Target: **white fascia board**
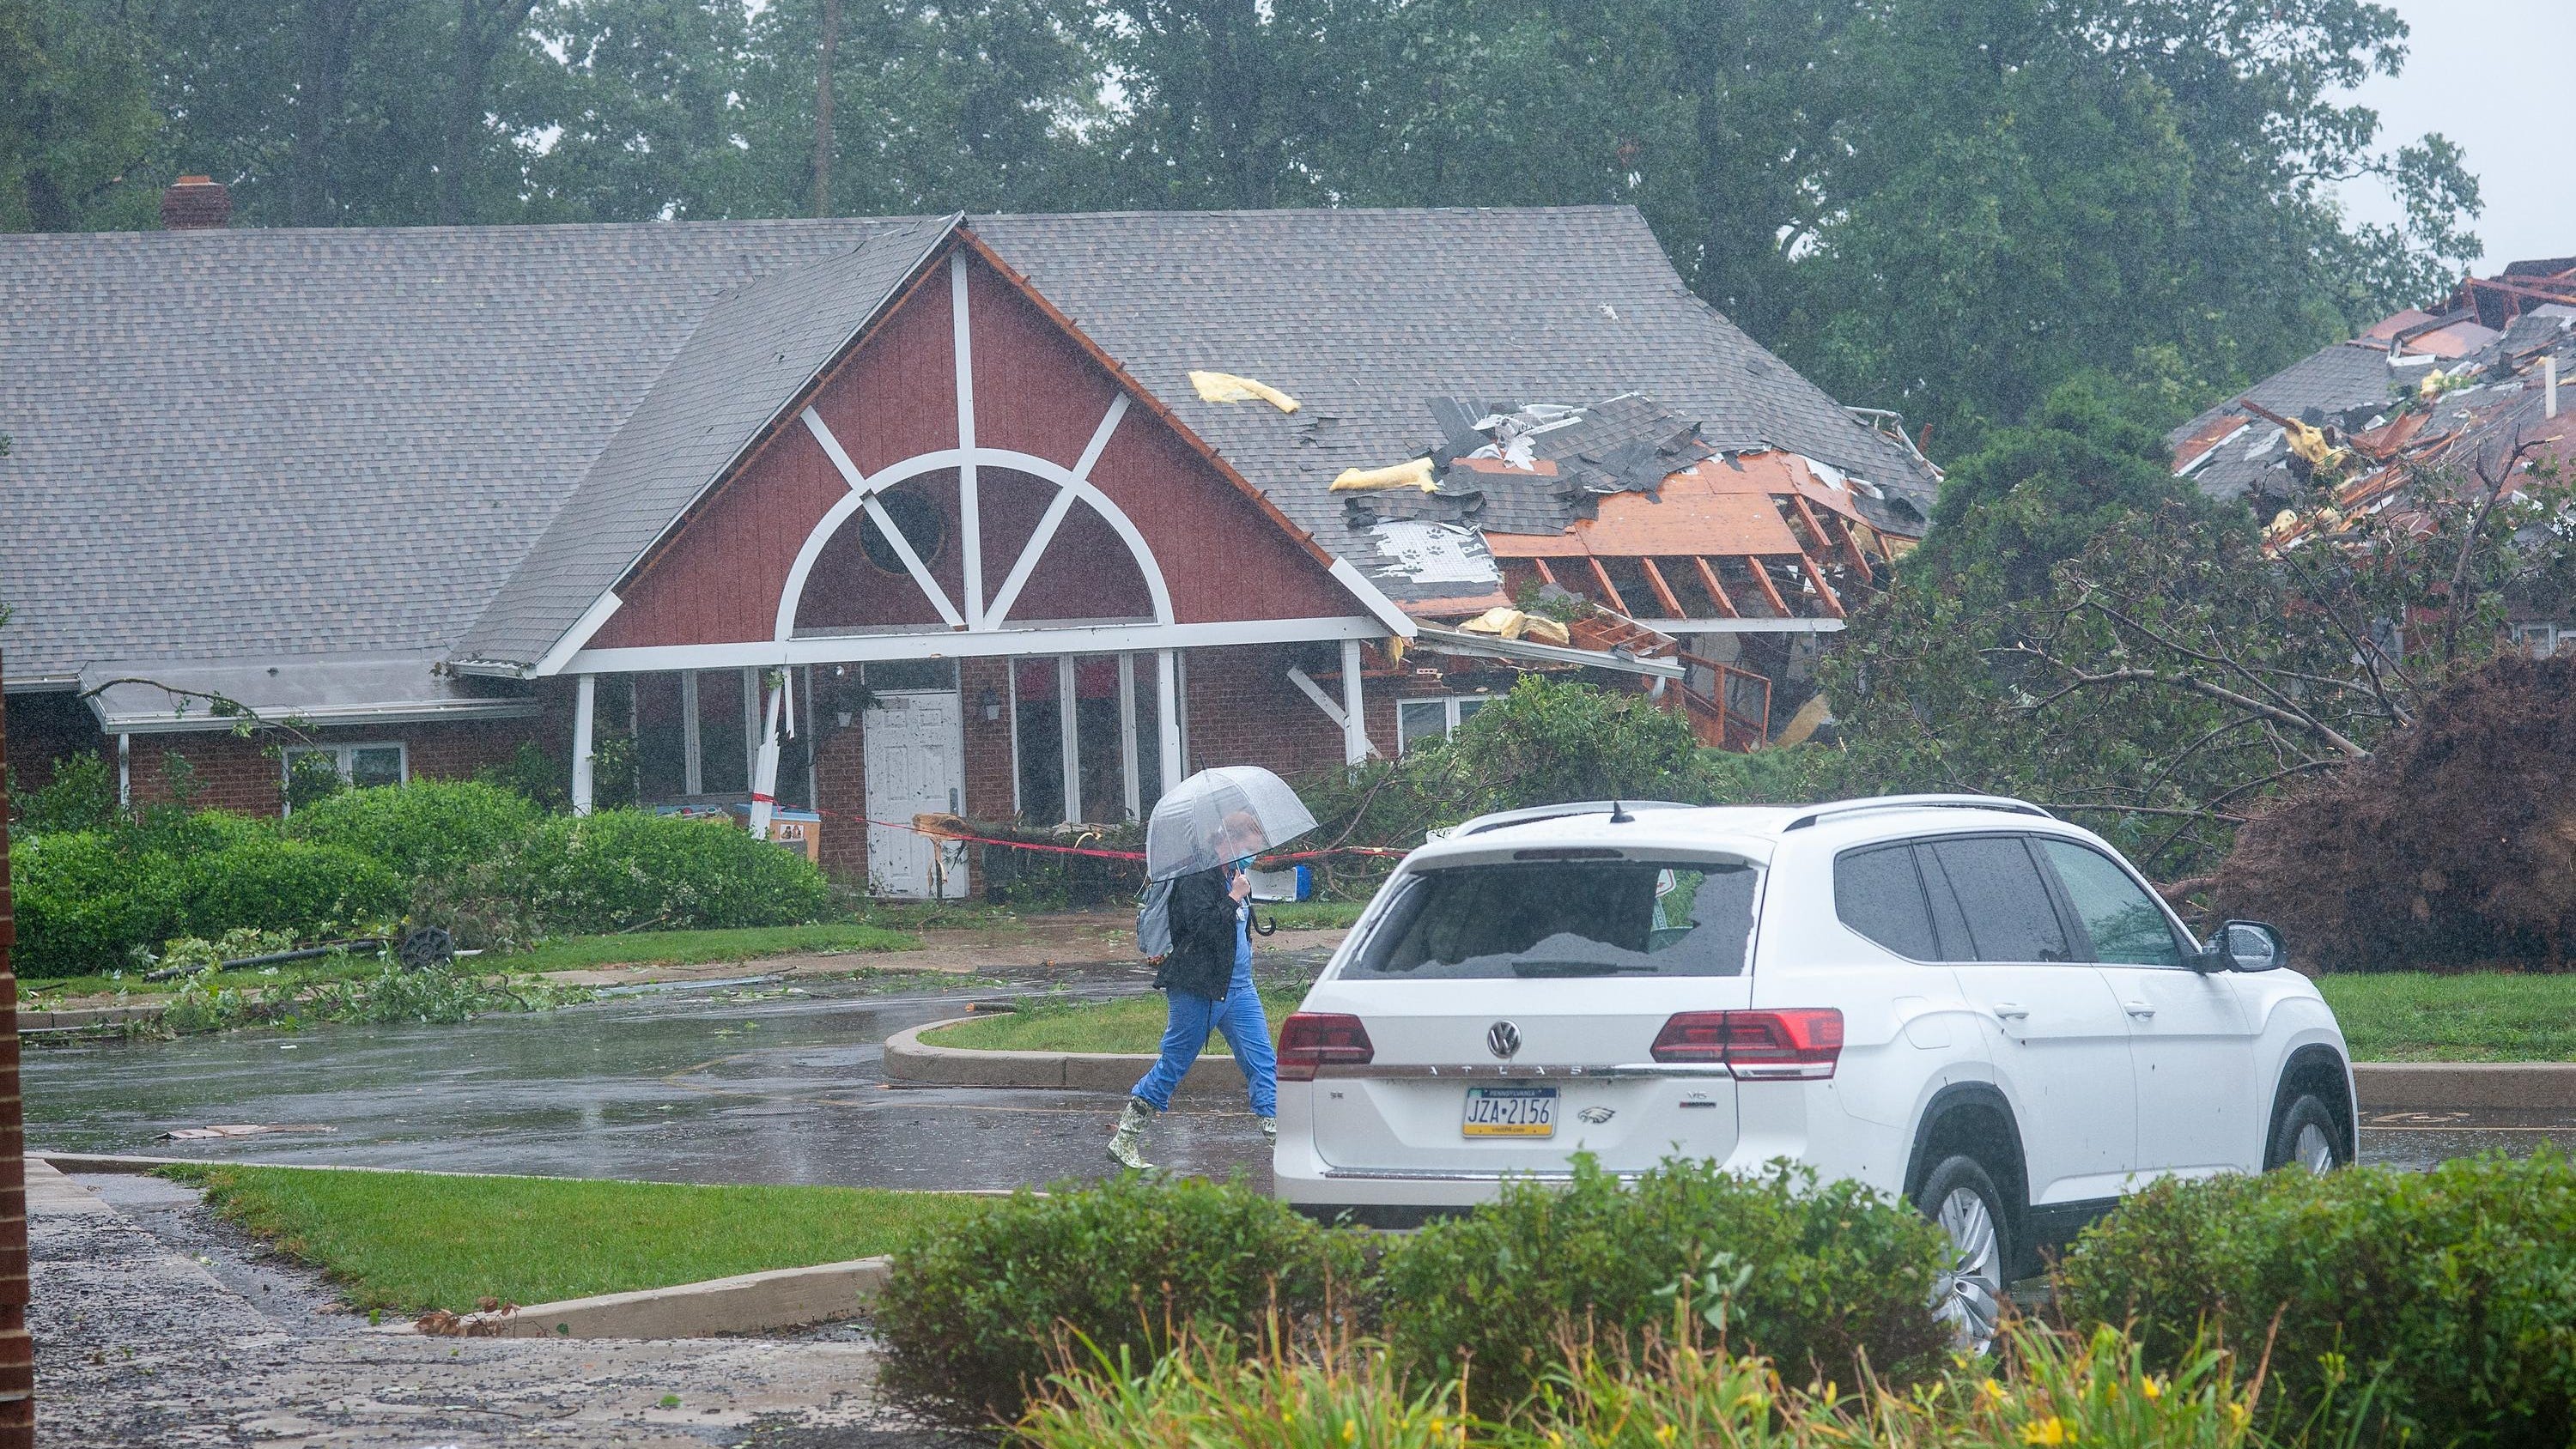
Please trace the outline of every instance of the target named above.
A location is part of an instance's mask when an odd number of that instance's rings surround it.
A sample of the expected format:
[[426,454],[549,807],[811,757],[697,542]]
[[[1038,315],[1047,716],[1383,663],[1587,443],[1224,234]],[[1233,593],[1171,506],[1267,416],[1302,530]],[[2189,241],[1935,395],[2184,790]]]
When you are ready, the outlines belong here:
[[468,659],[447,661],[447,671],[456,675],[522,681],[532,678],[532,666],[513,662]]
[[1386,631],[1398,637],[1410,639],[1416,636],[1417,623],[1346,559],[1335,556],[1329,572],[1385,625]]
[[547,677],[561,672],[566,661],[586,646],[593,636],[622,605],[621,597],[612,590],[603,593],[580,618],[528,671],[528,677]]
[[1383,621],[1368,617],[1329,617],[1185,624],[1138,623],[1086,626],[805,637],[782,641],[584,650],[567,662],[567,673],[641,672],[919,659],[1042,656],[1354,639],[1383,639],[1388,631]]
[[1799,617],[1795,618],[1667,619],[1637,619],[1637,624],[1666,635],[1700,634],[1737,634],[1760,633],[1805,634],[1839,632],[1847,627],[1844,619]]
[[[275,727],[289,720],[314,727],[345,728],[537,718],[541,711],[538,701],[532,700],[473,700],[406,704],[352,706],[285,713],[261,722]],[[199,708],[184,715],[166,711],[145,715],[99,716],[102,729],[107,734],[154,734],[231,731],[240,721],[239,717],[210,715]]]
[[5,692],[10,695],[78,691],[80,678],[76,672],[71,674],[11,677],[5,681]]
[[1610,653],[1471,633],[1428,625],[1422,628],[1415,642],[1417,647],[1443,653],[1530,660],[1611,669],[1654,677],[1678,679],[1686,677],[1686,667],[1675,661],[1616,656]]

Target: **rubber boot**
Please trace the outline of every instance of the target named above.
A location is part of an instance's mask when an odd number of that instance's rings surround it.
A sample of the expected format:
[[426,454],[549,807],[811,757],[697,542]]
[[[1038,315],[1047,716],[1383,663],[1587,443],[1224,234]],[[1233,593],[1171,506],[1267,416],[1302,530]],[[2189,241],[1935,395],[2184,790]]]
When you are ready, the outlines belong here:
[[1263,1116],[1258,1119],[1261,1132],[1268,1142],[1275,1145],[1277,1138],[1277,1125],[1275,1116]]
[[1142,1098],[1130,1097],[1107,1147],[1107,1156],[1122,1167],[1137,1170],[1149,1170],[1152,1166],[1141,1154],[1145,1129],[1156,1115],[1154,1108]]

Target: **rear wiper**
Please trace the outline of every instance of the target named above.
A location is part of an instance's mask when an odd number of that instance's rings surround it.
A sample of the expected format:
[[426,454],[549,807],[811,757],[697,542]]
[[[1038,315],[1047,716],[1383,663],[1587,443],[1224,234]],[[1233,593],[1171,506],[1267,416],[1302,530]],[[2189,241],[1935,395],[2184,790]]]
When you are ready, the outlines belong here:
[[1658,967],[1651,963],[1609,963],[1573,960],[1517,960],[1510,964],[1515,976],[1532,977],[1577,977],[1632,973],[1657,974]]

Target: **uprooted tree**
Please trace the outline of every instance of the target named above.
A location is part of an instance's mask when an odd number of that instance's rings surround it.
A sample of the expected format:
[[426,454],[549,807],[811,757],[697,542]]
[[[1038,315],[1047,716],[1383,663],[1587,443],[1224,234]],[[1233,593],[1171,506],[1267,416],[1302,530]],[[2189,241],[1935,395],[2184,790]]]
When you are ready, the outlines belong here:
[[2465,677],[2430,700],[2410,728],[2395,732],[2373,757],[2283,801],[2249,821],[2216,876],[2212,902],[2220,915],[2270,920],[2288,930],[2301,957],[2348,971],[2501,964],[2567,969],[2576,941],[2576,795],[2566,784],[2576,773],[2576,659],[2506,656]]
[[[2548,465],[2528,469],[2518,448],[2465,475],[2416,479],[2406,506],[2321,528],[2297,547],[2267,547],[2251,518],[2176,497],[2147,510],[2115,512],[2083,551],[2045,571],[2044,583],[2018,585],[1996,559],[1940,570],[1898,570],[1892,588],[1857,614],[1827,673],[1859,774],[1882,788],[1979,790],[2025,797],[2069,814],[2118,842],[2152,876],[2198,890],[2246,820],[2268,799],[2370,760],[2383,741],[2418,721],[2435,697],[2498,652],[2508,603],[2519,592],[2564,593],[2575,554],[2567,494]],[[2014,488],[1990,504],[2003,510],[2040,504]]]

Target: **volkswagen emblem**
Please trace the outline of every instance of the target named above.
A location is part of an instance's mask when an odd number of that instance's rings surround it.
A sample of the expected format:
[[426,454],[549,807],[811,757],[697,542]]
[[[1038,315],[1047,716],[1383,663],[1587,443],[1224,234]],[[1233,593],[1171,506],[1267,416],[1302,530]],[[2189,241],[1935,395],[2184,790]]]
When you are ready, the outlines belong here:
[[1522,1044],[1521,1033],[1514,1023],[1507,1020],[1494,1023],[1487,1031],[1486,1040],[1490,1052],[1497,1058],[1508,1059],[1516,1055]]

